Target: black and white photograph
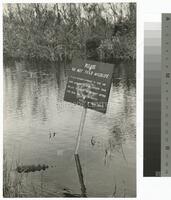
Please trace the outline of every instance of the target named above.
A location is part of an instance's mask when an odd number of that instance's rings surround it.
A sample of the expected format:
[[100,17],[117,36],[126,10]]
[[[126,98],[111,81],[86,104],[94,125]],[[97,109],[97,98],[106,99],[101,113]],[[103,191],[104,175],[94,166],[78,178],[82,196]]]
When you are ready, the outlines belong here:
[[28,3],[3,3],[3,10],[3,197],[90,197],[121,197],[136,197],[136,14],[136,3],[123,2],[111,3]]

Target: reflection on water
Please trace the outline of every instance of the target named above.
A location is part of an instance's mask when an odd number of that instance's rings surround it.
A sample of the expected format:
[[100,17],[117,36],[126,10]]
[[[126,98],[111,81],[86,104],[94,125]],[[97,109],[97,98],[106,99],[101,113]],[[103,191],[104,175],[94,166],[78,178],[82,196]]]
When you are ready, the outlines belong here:
[[[135,116],[136,98],[135,63],[119,63],[115,65],[114,70],[113,82],[110,93],[107,114],[102,114],[92,110],[88,110],[84,129],[79,150],[79,154],[81,159],[82,169],[79,177],[79,181],[84,173],[84,181],[82,182],[81,193],[78,178],[74,157],[74,150],[81,114],[81,107],[63,101],[64,94],[67,78],[67,70],[69,67],[62,64],[41,63],[18,61],[9,61],[4,63],[4,148],[7,153],[9,161],[18,161],[26,165],[40,165],[45,164],[49,166],[48,170],[41,172],[32,172],[26,175],[24,183],[25,187],[24,196],[39,196],[54,197],[65,196],[69,194],[87,195],[89,197],[124,197],[134,197],[136,194],[136,169],[135,155],[136,150],[135,141]],[[84,189],[86,184],[86,192]]]

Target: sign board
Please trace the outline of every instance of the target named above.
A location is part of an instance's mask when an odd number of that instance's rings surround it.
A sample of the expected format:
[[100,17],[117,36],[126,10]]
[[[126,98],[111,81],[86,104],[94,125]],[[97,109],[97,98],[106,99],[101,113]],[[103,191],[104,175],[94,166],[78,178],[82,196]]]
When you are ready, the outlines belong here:
[[107,106],[109,95],[111,85],[113,70],[114,65],[112,64],[103,63],[99,62],[86,60],[87,61],[77,60],[72,63],[72,64],[65,92],[64,100],[75,104],[82,105],[82,107],[86,101],[86,107],[95,110],[99,112],[106,113]]

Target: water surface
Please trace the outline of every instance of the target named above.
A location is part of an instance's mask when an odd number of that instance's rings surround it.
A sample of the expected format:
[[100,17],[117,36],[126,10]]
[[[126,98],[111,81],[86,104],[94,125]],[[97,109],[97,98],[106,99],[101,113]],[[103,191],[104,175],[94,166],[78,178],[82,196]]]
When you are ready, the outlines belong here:
[[[35,165],[42,164],[50,165],[48,169],[42,172],[32,172],[24,176],[24,180],[23,184],[25,185],[24,196],[33,196],[54,197],[65,196],[65,193],[81,194],[81,188],[78,177],[74,156],[74,150],[82,109],[80,106],[65,102],[63,100],[67,78],[67,69],[70,67],[59,64],[39,63],[19,61],[9,61],[4,63],[4,150],[6,153],[9,161],[17,161],[26,165],[35,164]],[[135,63],[129,62],[122,62],[114,65],[114,76],[109,98],[107,113],[103,114],[92,110],[88,110],[83,134],[79,150],[79,154],[87,197],[132,197],[136,196],[136,129],[135,125],[136,119],[135,115],[136,107],[136,96]]]

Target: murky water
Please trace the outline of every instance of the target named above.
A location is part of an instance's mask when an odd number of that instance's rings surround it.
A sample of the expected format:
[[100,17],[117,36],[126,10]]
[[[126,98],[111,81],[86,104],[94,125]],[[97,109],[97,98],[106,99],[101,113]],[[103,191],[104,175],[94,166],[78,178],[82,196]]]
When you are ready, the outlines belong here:
[[[67,67],[57,64],[53,66],[47,63],[30,63],[14,61],[4,63],[4,150],[8,156],[8,160],[13,162],[17,161],[26,165],[32,165],[45,164],[49,166],[48,170],[29,173],[23,177],[23,184],[25,188],[23,196],[48,196],[53,197],[66,196],[69,194],[81,195],[81,187],[78,176],[74,155],[74,150],[82,109],[80,106],[75,105],[63,101],[64,94],[67,78]],[[136,119],[136,91],[135,68],[135,63],[123,63],[115,64],[114,77],[110,93],[108,108],[106,114],[102,114],[92,110],[88,110],[83,134],[79,150],[79,155],[86,192],[87,197],[132,197],[136,196],[136,129],[135,125]]]

